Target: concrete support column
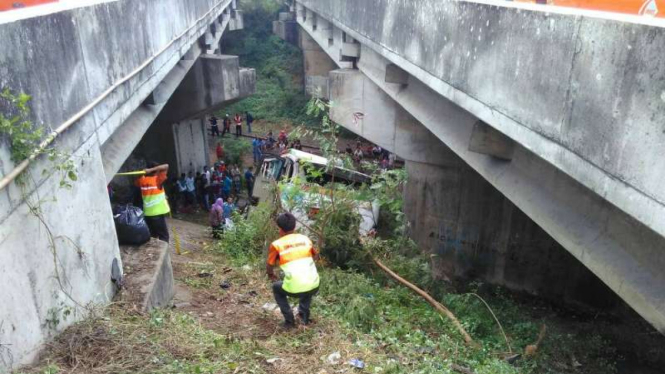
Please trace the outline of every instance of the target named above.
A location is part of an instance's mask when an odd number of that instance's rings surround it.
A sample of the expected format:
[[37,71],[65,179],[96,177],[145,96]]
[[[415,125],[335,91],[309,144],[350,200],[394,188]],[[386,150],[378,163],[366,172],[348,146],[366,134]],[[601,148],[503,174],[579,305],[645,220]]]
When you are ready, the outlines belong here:
[[534,222],[517,208],[487,181],[455,155],[449,155],[445,165],[434,165],[406,160],[408,180],[404,193],[404,212],[410,224],[410,235],[423,250],[432,254],[432,269],[437,279],[450,280],[457,278],[484,279],[491,283],[543,296],[551,299],[602,307],[614,306],[617,300],[613,292]]
[[194,172],[202,170],[203,166],[210,164],[206,126],[206,121],[204,117],[181,121],[172,125],[172,129],[175,146],[175,150],[177,163],[177,170],[178,174],[183,173]]
[[[303,52],[304,64],[305,92],[310,95],[328,99],[328,73],[337,68],[334,62],[328,55],[310,36],[306,31],[300,29],[300,46]],[[311,20],[308,17],[308,22]]]
[[133,153],[131,159],[153,161],[160,163],[168,163],[170,167],[170,176],[174,177],[190,171],[194,172],[209,164],[210,159],[208,149],[208,143],[205,117],[187,119],[173,124],[157,123],[150,128]]
[[330,99],[335,103],[330,112],[331,119],[357,134],[373,142],[407,160],[439,165],[443,164],[455,155],[426,128],[399,105],[360,71],[351,69],[340,69],[329,72]]

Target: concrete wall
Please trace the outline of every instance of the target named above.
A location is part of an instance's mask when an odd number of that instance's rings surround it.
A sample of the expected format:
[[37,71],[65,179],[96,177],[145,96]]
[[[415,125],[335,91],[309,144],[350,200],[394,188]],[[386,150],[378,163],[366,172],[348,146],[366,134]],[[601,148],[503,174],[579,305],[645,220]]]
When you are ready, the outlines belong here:
[[[0,191],[0,279],[8,287],[0,296],[0,340],[2,344],[0,372],[34,359],[41,344],[54,334],[85,315],[85,306],[108,302],[113,293],[110,279],[111,261],[118,257],[118,246],[105,184],[122,163],[114,161],[107,166],[100,149],[140,107],[142,123],[156,117],[160,108],[142,106],[210,26],[221,21],[222,13],[231,1],[197,0],[138,0],[105,2],[25,19],[10,20],[0,25],[0,86],[32,95],[32,121],[46,129],[58,126],[160,51],[158,56],[144,66],[141,72],[122,84],[65,132],[55,143],[59,149],[74,156],[78,177],[71,190],[59,188],[60,175],[42,175],[42,169],[54,169],[48,161],[40,159],[27,170],[34,177],[23,192],[15,183]],[[7,143],[3,140],[0,144],[0,175],[5,175],[13,168]],[[42,215],[52,235],[28,211],[26,200],[41,200]],[[55,260],[50,241],[54,236],[56,245]],[[126,147],[131,149],[135,143],[127,142]],[[140,134],[130,137],[138,142]],[[187,72],[186,64],[180,69]]]
[[0,224],[0,279],[5,286],[0,295],[0,340],[4,346],[0,353],[0,373],[12,366],[27,362],[37,355],[40,344],[87,314],[85,307],[109,302],[114,293],[114,287],[111,282],[111,265],[114,258],[120,259],[115,231],[98,144],[92,140],[80,146],[74,156],[79,179],[71,189],[59,188],[61,175],[57,174],[47,179],[27,195],[28,202],[39,207],[47,227],[43,225],[29,210],[27,204],[23,203],[10,210],[2,209],[4,217]]

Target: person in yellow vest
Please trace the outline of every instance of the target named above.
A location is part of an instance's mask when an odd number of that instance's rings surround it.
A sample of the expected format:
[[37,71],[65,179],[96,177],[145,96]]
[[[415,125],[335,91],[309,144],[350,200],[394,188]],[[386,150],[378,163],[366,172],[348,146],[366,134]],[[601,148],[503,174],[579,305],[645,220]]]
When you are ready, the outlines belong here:
[[164,182],[168,179],[167,174],[169,166],[168,164],[159,165],[153,162],[149,162],[145,171],[145,175],[140,177],[135,181],[135,185],[140,188],[143,202],[143,208],[145,219],[150,231],[152,237],[156,237],[160,240],[167,242],[169,241],[169,234],[165,218],[170,213],[170,209],[163,186]]
[[[313,296],[319,291],[319,277],[314,260],[319,256],[317,251],[308,237],[294,232],[296,221],[295,217],[290,213],[284,213],[277,217],[276,222],[279,229],[280,238],[271,243],[269,248],[266,269],[268,277],[275,282],[272,285],[274,297],[285,319],[284,328],[291,328],[295,326],[295,320],[287,298],[289,296],[299,299],[298,315],[303,324],[307,325],[310,321],[310,307]],[[284,278],[281,282],[274,272],[274,266],[278,265],[284,273]]]

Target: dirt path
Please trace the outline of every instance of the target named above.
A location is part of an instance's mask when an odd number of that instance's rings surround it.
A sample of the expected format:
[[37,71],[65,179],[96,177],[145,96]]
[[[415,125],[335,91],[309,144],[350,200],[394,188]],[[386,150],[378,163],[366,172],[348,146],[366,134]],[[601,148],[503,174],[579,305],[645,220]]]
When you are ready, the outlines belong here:
[[257,354],[266,356],[262,359],[264,371],[271,373],[314,373],[351,372],[353,368],[339,364],[333,367],[324,359],[332,353],[341,350],[345,355],[358,356],[368,353],[362,348],[353,346],[352,342],[339,334],[334,323],[328,320],[322,324],[316,313],[316,299],[313,308],[313,323],[307,327],[301,326],[291,331],[283,331],[280,326],[282,317],[279,311],[268,311],[263,308],[264,304],[274,304],[269,282],[264,274],[264,269],[252,264],[229,266],[221,255],[213,251],[214,243],[204,225],[173,219],[168,222],[179,233],[183,255],[171,254],[177,291],[175,303],[177,309],[198,319],[204,327],[225,336],[255,345]]

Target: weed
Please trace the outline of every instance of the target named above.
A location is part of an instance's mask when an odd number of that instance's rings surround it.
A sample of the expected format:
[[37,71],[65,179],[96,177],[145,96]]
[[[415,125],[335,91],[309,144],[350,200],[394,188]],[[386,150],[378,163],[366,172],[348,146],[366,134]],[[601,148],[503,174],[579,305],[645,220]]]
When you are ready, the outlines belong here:
[[245,264],[254,262],[260,257],[264,250],[271,241],[277,237],[277,229],[275,225],[272,221],[272,207],[263,201],[257,208],[251,210],[247,219],[235,212],[232,220],[234,223],[233,228],[226,230],[221,240],[217,241],[213,248],[216,251],[225,254],[233,264]]
[[256,92],[252,96],[220,110],[217,114],[251,112],[256,120],[287,121],[300,124],[314,125],[318,122],[306,114],[305,105],[308,99],[302,91],[302,85],[301,78],[303,66],[302,52],[295,46],[288,44],[272,34],[272,23],[282,6],[277,2],[261,0],[253,0],[243,3],[245,28],[228,38],[224,38],[222,48],[226,53],[238,55],[242,65],[255,68],[257,73]]
[[249,153],[252,147],[251,142],[248,140],[243,138],[239,139],[231,138],[225,138],[221,140],[221,142],[224,148],[224,160],[227,165],[241,165],[244,163],[242,161],[244,156]]

